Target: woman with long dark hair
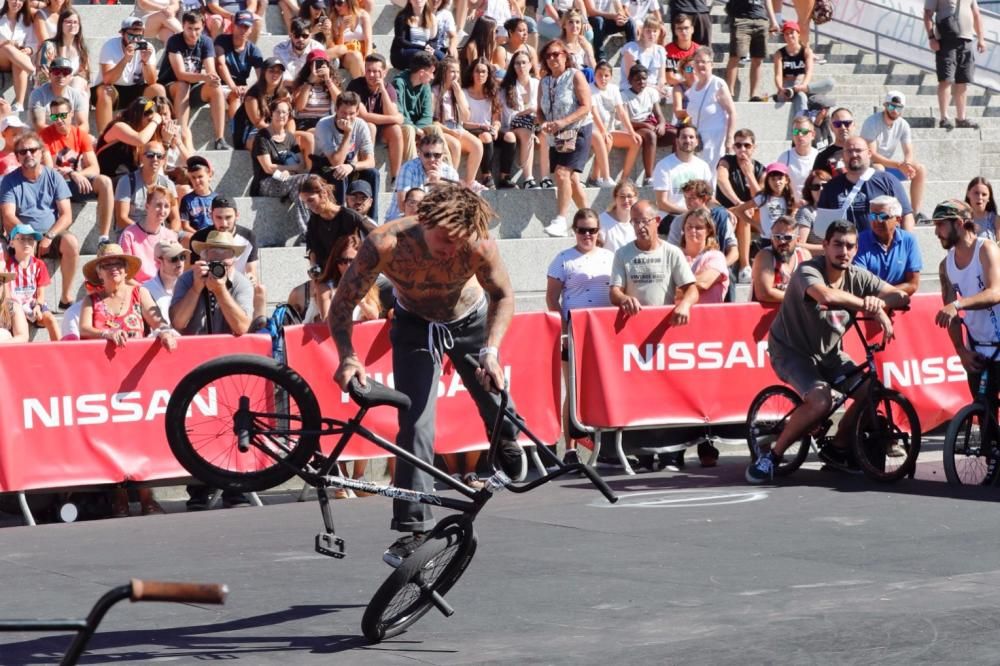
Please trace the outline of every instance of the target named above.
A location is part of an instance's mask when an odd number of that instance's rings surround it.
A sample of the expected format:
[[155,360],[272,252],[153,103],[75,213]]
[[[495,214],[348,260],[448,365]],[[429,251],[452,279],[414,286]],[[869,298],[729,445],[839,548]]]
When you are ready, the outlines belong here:
[[998,228],[998,210],[991,182],[983,176],[977,176],[970,181],[966,189],[965,202],[969,204],[973,212],[973,218],[977,226],[979,236],[988,238],[996,242],[1000,235],[1000,228]]
[[159,127],[164,121],[162,117],[156,110],[155,100],[144,97],[139,97],[115,116],[98,138],[95,150],[101,173],[114,179],[119,173],[129,173],[137,169],[139,164],[138,151],[145,144],[152,140]]
[[[483,145],[483,156],[479,169],[479,182],[491,190],[494,185],[491,173],[493,164],[494,146],[499,137],[500,123],[500,106],[497,96],[497,82],[492,70],[491,63],[485,58],[480,58],[463,73],[463,87],[469,108],[469,118],[464,124],[465,129],[475,135]],[[500,167],[501,177],[506,176],[508,182],[515,148],[511,145],[503,148]]]
[[82,21],[78,12],[70,7],[66,9],[58,15],[55,30],[55,37],[42,43],[38,59],[39,65],[36,75],[36,87],[48,81],[48,66],[57,56],[70,60],[74,73],[69,85],[83,92],[89,93],[91,74],[89,62],[89,55],[82,32]]
[[404,70],[408,68],[410,60],[415,53],[423,51],[433,54],[439,62],[446,56],[445,52],[436,46],[438,27],[433,3],[426,0],[408,0],[407,4],[399,11],[394,22],[394,35],[390,50],[390,62],[395,69]]
[[330,63],[325,52],[315,49],[307,57],[305,65],[297,76],[294,104],[296,128],[301,131],[313,130],[321,118],[335,114],[335,102],[341,91],[334,78]]
[[[284,98],[291,100],[291,93],[283,84],[284,64],[277,58],[266,59],[261,68],[261,76],[248,90],[241,105],[234,116],[234,124],[233,135],[235,148],[252,151],[253,142],[257,132],[268,126],[267,115],[271,102],[275,99]],[[289,125],[286,129],[294,132],[296,128],[294,119],[289,119]]]
[[[534,130],[539,83],[529,53],[525,50],[518,50],[513,53],[498,94],[501,106],[501,130],[504,144],[513,142],[518,148],[522,179],[521,189],[532,189],[537,187],[534,177],[534,149],[535,139]],[[501,188],[506,184],[501,181]]]

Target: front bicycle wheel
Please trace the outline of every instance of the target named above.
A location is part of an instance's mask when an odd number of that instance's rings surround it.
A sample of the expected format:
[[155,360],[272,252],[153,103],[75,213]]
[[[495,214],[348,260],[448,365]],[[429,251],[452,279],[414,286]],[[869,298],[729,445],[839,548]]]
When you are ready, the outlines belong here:
[[908,400],[896,391],[882,388],[875,388],[870,409],[865,409],[858,420],[853,443],[855,456],[862,471],[872,479],[883,482],[896,481],[914,472],[921,442],[921,430],[917,414]]
[[[747,418],[747,441],[752,463],[756,461],[760,450],[771,448],[784,428],[791,413],[802,403],[802,399],[791,389],[784,385],[772,385],[762,390],[752,401]],[[807,458],[811,439],[806,435],[788,447],[774,470],[774,475],[787,475],[799,468]]]
[[468,566],[476,550],[477,542],[472,522],[459,517],[453,517],[441,523],[428,537],[383,583],[371,598],[362,620],[362,633],[373,643],[400,634],[417,621],[433,607],[432,592],[442,596],[454,585]]
[[318,445],[321,414],[316,398],[306,382],[293,370],[267,357],[248,355],[231,355],[212,360],[199,366],[181,380],[171,396],[166,412],[166,435],[172,451],[179,462],[196,478],[210,486],[236,492],[250,492],[268,489],[288,480],[310,460]]
[[[949,423],[943,444],[943,466],[948,483],[952,485],[987,485],[991,482],[990,465],[990,457],[991,443],[983,440],[989,430],[985,407],[977,402],[964,406]],[[996,432],[995,421],[992,432]]]

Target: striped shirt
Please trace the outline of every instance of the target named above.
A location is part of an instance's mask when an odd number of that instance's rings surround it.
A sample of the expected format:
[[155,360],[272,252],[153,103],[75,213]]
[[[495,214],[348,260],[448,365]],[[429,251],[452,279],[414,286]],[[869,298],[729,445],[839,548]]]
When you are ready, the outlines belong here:
[[32,255],[24,266],[20,265],[12,256],[8,255],[6,259],[5,271],[17,274],[11,284],[11,294],[18,303],[25,305],[33,303],[36,299],[36,292],[50,284],[51,279],[44,261]]

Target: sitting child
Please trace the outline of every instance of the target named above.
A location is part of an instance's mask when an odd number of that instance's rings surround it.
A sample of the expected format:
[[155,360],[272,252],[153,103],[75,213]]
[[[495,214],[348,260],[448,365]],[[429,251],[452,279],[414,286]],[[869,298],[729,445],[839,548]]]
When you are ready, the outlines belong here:
[[43,235],[27,224],[18,224],[12,228],[9,235],[10,241],[5,258],[5,271],[17,274],[11,285],[11,297],[19,303],[29,324],[47,329],[50,341],[60,340],[61,335],[59,325],[55,317],[45,302],[45,288],[52,282],[45,262],[35,256],[36,249]]

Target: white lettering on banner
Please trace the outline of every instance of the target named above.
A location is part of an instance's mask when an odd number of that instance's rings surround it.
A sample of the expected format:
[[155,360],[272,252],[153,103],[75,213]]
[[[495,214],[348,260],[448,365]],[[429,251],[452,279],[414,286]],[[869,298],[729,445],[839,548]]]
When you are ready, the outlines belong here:
[[882,376],[886,387],[891,388],[896,386],[903,387],[918,385],[928,385],[966,381],[966,373],[958,356],[954,355],[949,357],[931,357],[920,359],[905,359],[898,362],[884,361],[882,367]]
[[[142,421],[151,421],[165,413],[171,393],[163,388],[153,392],[146,401],[142,392],[124,392],[107,395],[102,393],[49,397],[47,406],[40,398],[26,398],[22,401],[23,413],[23,429],[28,430],[38,427],[53,428],[80,425],[98,425],[106,423],[124,423]],[[215,416],[219,414],[216,387],[209,387],[204,394],[196,394],[191,407],[203,416]]]
[[[466,391],[465,387],[459,374],[456,372],[450,376],[447,386],[444,378],[439,379],[438,386],[438,398],[452,398],[460,392]],[[394,388],[394,376],[392,372],[384,376],[381,372],[376,372],[368,376],[374,380],[390,388]],[[511,366],[503,366],[506,383],[509,388],[511,381]],[[344,404],[351,402],[349,393],[341,391],[341,403]]]
[[644,345],[644,351],[640,351],[640,345],[624,344],[622,348],[623,356],[623,372],[631,372],[634,364],[637,370],[645,372],[654,371],[731,369],[740,366],[751,370],[765,367],[767,359],[767,340],[757,341],[755,350],[751,347],[752,343],[736,340],[727,349],[722,341],[702,342],[676,342],[668,345],[661,343],[649,343]]

